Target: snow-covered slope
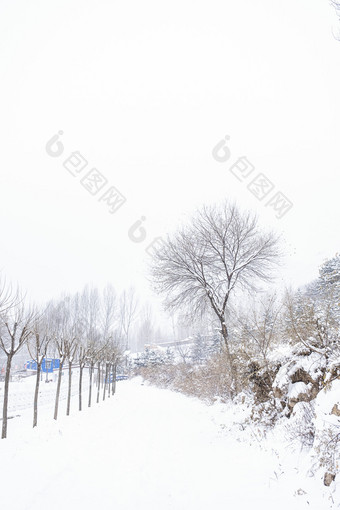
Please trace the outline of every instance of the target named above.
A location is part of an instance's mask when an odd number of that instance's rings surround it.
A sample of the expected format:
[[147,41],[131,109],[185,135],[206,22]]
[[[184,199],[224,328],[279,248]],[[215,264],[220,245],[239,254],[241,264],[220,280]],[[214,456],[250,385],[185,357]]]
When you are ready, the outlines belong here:
[[138,378],[131,381],[118,382],[116,396],[80,413],[76,411],[69,417],[61,416],[57,423],[51,419],[49,407],[41,408],[41,426],[33,430],[29,428],[30,413],[12,420],[10,438],[0,442],[1,508],[14,510],[49,509],[88,509],[99,508],[123,510],[165,510],[250,509],[301,510],[305,508],[319,510],[330,508],[330,502],[316,481],[305,478],[304,471],[298,472],[299,455],[290,453],[281,460],[273,438],[259,444],[254,437],[252,445],[242,439],[240,428],[234,425],[235,415],[229,407],[220,405],[207,406],[196,399],[191,399],[177,393],[148,386]]

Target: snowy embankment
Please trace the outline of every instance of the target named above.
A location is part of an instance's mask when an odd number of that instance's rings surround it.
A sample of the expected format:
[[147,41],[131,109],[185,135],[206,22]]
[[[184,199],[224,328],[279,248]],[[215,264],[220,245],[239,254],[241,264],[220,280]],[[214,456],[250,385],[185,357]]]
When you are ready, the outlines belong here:
[[258,432],[250,429],[243,431],[235,423],[236,411],[224,405],[207,406],[199,401],[171,391],[158,389],[144,384],[139,379],[118,382],[116,396],[80,413],[74,409],[69,417],[61,415],[57,422],[51,419],[49,406],[41,406],[39,427],[33,430],[28,427],[28,413],[11,420],[9,438],[0,442],[1,508],[15,510],[28,510],[47,507],[51,510],[104,508],[121,510],[148,509],[201,510],[250,509],[300,510],[304,508],[319,510],[331,508],[330,489],[324,490],[318,480],[305,477],[307,457],[286,451],[281,443],[273,438],[259,441]]

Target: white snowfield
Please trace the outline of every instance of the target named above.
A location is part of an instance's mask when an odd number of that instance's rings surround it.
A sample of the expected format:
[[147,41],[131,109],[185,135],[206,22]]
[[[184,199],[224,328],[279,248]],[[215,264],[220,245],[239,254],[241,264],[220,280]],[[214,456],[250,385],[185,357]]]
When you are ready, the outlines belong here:
[[39,427],[34,430],[30,428],[31,412],[24,411],[19,418],[14,418],[8,422],[8,439],[0,441],[0,507],[5,510],[62,510],[110,509],[115,510],[256,510],[301,510],[305,508],[319,510],[331,508],[331,493],[323,491],[320,479],[305,477],[306,458],[301,455],[282,451],[278,457],[279,446],[264,440],[265,448],[254,437],[252,445],[241,437],[243,433],[237,426],[230,427],[228,406],[217,405],[209,407],[197,400],[166,390],[158,389],[144,384],[138,379],[118,382],[116,396],[81,412],[76,411],[77,401],[73,400],[71,416],[65,417],[64,409],[56,423],[52,418],[51,406],[41,407]]

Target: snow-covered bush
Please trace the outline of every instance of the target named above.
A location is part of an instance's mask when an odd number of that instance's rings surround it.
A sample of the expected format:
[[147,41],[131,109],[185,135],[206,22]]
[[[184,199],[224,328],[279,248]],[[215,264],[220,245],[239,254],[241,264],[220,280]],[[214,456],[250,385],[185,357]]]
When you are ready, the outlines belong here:
[[315,453],[320,463],[320,467],[324,468],[326,473],[334,476],[339,472],[340,462],[340,379],[337,379],[325,387],[318,395],[315,401],[315,425],[316,431],[315,436],[314,447]]
[[315,431],[315,423],[314,406],[312,402],[307,402],[303,401],[297,403],[294,408],[289,420],[285,427],[287,434],[287,439],[291,442],[297,442],[301,447],[310,448],[314,445]]

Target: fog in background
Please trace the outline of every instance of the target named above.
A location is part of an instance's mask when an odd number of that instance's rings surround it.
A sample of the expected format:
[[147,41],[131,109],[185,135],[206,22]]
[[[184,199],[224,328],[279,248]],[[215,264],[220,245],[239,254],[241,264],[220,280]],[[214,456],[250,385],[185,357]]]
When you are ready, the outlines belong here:
[[[0,268],[7,279],[20,284],[31,299],[42,303],[64,292],[77,292],[87,283],[101,288],[109,281],[119,290],[134,285],[142,302],[152,302],[156,323],[163,324],[158,297],[153,295],[145,276],[148,256],[145,250],[155,237],[164,236],[189,218],[199,205],[233,199],[243,208],[255,210],[262,225],[283,234],[287,255],[279,277],[280,285],[300,286],[317,276],[319,264],[339,251],[340,43],[333,37],[338,28],[335,12],[326,0],[280,0],[191,2],[185,1],[162,2],[62,0],[57,3],[37,1],[0,1],[1,170],[0,201],[2,241]],[[248,158],[257,173],[263,173],[294,205],[281,219],[276,219],[275,212],[252,194],[245,183],[236,179],[229,169],[242,155]],[[89,193],[62,163],[76,150],[89,162],[86,171],[96,167],[106,178],[108,187],[115,186],[126,198],[125,204],[112,215],[105,203]],[[227,134],[231,157],[223,164],[212,157],[213,148]],[[46,143],[60,130],[64,151],[60,157],[51,157],[45,150]],[[143,216],[144,242],[133,242],[127,232]]]

